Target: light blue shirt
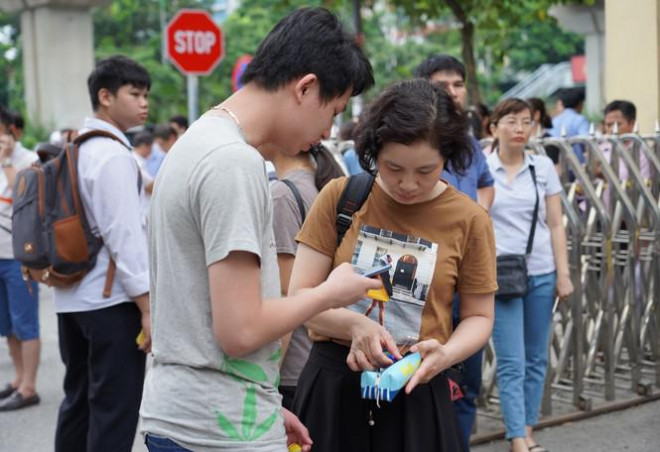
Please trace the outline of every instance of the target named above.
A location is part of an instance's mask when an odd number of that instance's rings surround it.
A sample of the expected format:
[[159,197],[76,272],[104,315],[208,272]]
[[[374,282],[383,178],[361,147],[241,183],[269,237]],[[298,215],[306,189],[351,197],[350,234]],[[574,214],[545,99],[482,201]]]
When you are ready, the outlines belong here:
[[[580,114],[572,108],[566,108],[558,115],[552,119],[553,128],[548,131],[552,137],[561,137],[562,130],[566,130],[566,137],[581,136],[587,136],[589,133],[589,123],[586,117]],[[581,164],[584,163],[584,150],[582,145],[573,145],[573,149]]]
[[155,178],[166,155],[159,146],[154,143],[152,146],[152,150],[149,156],[145,160],[145,165],[147,173],[153,178]]
[[441,177],[447,181],[451,185],[463,193],[469,196],[476,202],[478,189],[493,186],[494,182],[489,170],[485,157],[478,142],[472,136],[473,154],[471,163],[463,175],[457,175],[450,167],[444,170]]
[[537,183],[536,189],[539,194],[539,214],[531,254],[528,259],[528,274],[533,276],[550,273],[556,270],[550,232],[546,220],[546,197],[558,194],[563,190],[551,159],[545,156],[533,155],[526,155],[524,164],[509,184],[507,174],[499,158],[498,152],[494,152],[486,159],[494,180],[496,196],[490,211],[495,235],[497,256],[511,254],[525,254],[536,200],[534,192],[534,184],[529,167],[530,163],[535,167]]
[[359,162],[359,159],[356,152],[354,148],[347,150],[343,155],[344,161],[348,170],[350,176],[355,175],[365,172],[364,171]]

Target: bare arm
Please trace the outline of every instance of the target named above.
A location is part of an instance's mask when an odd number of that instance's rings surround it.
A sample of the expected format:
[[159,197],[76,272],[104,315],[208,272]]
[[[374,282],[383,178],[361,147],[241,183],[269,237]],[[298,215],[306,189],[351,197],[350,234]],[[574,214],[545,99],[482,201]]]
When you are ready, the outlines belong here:
[[240,356],[253,352],[268,343],[278,339],[317,313],[327,309],[348,305],[366,296],[367,290],[378,287],[379,283],[356,274],[349,264],[342,265],[330,274],[326,281],[309,290],[291,297],[279,299],[260,299],[260,265],[257,256],[249,252],[233,251],[224,259],[214,263],[208,267],[212,316],[214,332],[226,353],[231,356]]
[[495,195],[495,190],[493,185],[488,187],[482,187],[477,190],[477,202],[489,212],[492,205]]
[[[0,135],[0,158],[3,162],[7,159],[10,159],[16,144],[16,143],[12,135],[8,134],[3,134],[5,135]],[[2,167],[2,172],[3,171],[7,180],[8,187],[12,189],[14,184],[17,172],[13,165]]]
[[[391,364],[392,362],[383,352],[383,346],[396,356],[400,358],[400,354],[392,337],[381,325],[365,316],[347,309],[335,309],[322,312],[305,323],[307,327],[322,335],[351,342],[351,352],[348,358],[348,365],[354,370],[374,369],[380,364]],[[332,267],[332,258],[323,254],[304,244],[299,244],[290,284],[290,293],[296,294],[315,286],[326,277]],[[381,283],[376,280],[377,288]]]
[[[281,291],[282,297],[286,297],[288,294],[289,286],[289,282],[295,256],[287,253],[278,253],[278,263],[280,278]],[[283,360],[291,340],[291,331],[281,338],[282,356],[282,362]]]
[[491,334],[494,316],[494,294],[472,294],[460,293],[460,315],[461,321],[446,343],[441,345],[436,339],[425,340],[413,346],[410,351],[421,353],[423,358],[422,365],[415,373],[406,387],[406,392],[410,393],[416,385],[428,382],[444,370],[464,360],[479,350],[487,341]]
[[551,235],[551,239],[557,274],[557,294],[562,300],[569,296],[573,291],[573,286],[570,278],[570,274],[568,265],[567,244],[565,229],[562,220],[563,215],[560,196],[558,195],[546,196],[547,214],[547,222]]

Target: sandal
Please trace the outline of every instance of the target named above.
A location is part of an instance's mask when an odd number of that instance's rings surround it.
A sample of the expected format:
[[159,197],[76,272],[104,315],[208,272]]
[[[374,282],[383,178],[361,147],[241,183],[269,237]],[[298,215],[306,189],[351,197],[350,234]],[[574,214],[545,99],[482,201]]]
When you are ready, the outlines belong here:
[[548,449],[547,449],[542,446],[538,444],[534,444],[534,445],[528,447],[529,452],[548,452]]

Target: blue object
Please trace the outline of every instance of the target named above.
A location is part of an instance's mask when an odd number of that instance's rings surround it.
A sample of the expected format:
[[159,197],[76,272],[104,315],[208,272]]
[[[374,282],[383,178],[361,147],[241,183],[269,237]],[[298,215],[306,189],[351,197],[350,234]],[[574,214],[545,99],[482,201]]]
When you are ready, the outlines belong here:
[[391,402],[399,392],[408,382],[420,366],[422,361],[421,354],[417,353],[412,353],[391,365],[384,370],[374,371],[363,371],[361,377],[361,391],[363,399],[380,400]]

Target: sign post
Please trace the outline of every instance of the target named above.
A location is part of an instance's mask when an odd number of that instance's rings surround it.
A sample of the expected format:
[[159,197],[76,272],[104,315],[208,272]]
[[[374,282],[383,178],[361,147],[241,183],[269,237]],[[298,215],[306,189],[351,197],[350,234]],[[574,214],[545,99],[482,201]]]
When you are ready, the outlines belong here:
[[188,104],[188,116],[190,124],[197,118],[198,110],[198,75],[209,75],[223,58],[225,53],[224,36],[221,28],[217,25],[206,11],[200,10],[183,9],[178,12],[168,24],[165,34],[167,53],[170,60],[187,78]]

